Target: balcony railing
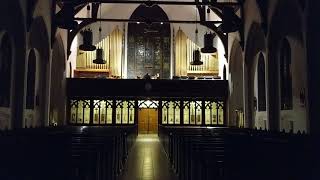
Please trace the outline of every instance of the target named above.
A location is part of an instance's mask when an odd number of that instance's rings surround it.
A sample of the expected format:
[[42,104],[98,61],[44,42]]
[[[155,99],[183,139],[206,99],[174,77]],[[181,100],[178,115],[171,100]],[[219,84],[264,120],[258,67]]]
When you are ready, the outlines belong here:
[[138,120],[138,110],[141,108],[153,108],[158,109],[158,120],[160,124],[177,125],[214,126],[219,126],[226,125],[226,111],[225,106],[227,93],[227,81],[214,81],[206,80],[200,81],[192,80],[188,81],[174,80],[122,80],[100,79],[68,79],[67,87],[68,91],[68,119],[70,124],[75,125],[124,125],[135,124]]

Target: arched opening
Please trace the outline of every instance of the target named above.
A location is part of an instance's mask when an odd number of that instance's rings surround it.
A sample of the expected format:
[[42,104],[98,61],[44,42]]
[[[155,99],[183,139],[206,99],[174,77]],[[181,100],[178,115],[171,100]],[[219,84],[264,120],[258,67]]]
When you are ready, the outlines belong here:
[[0,129],[8,128],[10,127],[11,119],[11,96],[12,68],[13,54],[12,49],[12,45],[10,37],[7,33],[4,33],[1,38],[0,43]]
[[10,107],[11,101],[11,86],[12,66],[12,46],[11,44],[9,34],[5,33],[2,38],[0,44],[0,84],[1,82],[0,89],[0,107]]
[[243,76],[243,60],[244,62],[243,56],[242,49],[238,41],[234,41],[231,51],[229,65],[229,95],[228,106],[229,116],[228,118],[230,127],[231,126],[244,127],[244,93],[243,89],[244,85]]
[[34,49],[32,49],[31,51],[30,49],[28,60],[27,80],[27,87],[26,104],[26,109],[34,109],[34,105],[35,99],[34,101],[35,93],[35,87],[36,69],[36,53]]
[[264,57],[262,53],[260,53],[258,60],[258,72],[257,70],[258,76],[258,111],[266,111],[266,95],[265,72],[265,61]]
[[[127,70],[128,78],[132,78],[143,77],[147,72],[150,76],[154,76],[158,75],[162,78],[170,78],[170,48],[171,50],[170,43],[171,45],[170,35],[171,33],[169,24],[157,23],[153,23],[129,23],[128,28],[128,50],[127,63],[128,61]],[[151,7],[147,7],[141,4],[133,13],[129,19],[142,20],[148,19],[150,20],[167,21],[169,20],[166,14],[160,7],[156,5]]]
[[260,58],[261,52],[266,52],[266,43],[265,36],[260,24],[253,23],[250,29],[246,47],[244,72],[245,96],[245,106],[246,126],[250,128],[267,128],[267,116],[259,113],[258,106],[258,75],[259,77],[258,68],[258,63]]
[[253,105],[254,109],[253,111],[254,117],[253,115],[254,121],[254,127],[258,128],[259,129],[267,129],[269,128],[267,116],[267,107],[266,98],[267,94],[266,83],[266,69],[265,60],[263,52],[258,52],[258,53],[255,58],[254,68],[254,72],[253,74],[254,78],[253,89],[254,94]]
[[35,120],[34,116],[35,100],[35,88],[37,69],[37,57],[36,53],[37,53],[35,49],[31,49],[29,53],[28,60],[27,79],[27,83],[26,102],[26,108],[24,118],[25,123],[24,126],[27,127],[34,126],[34,123],[33,123]]
[[[26,31],[26,27],[27,28],[25,15],[22,5],[24,4],[19,1],[6,1],[0,8],[0,17],[7,17],[7,20],[2,20],[0,24],[0,40],[3,35],[7,34],[10,40],[10,46],[5,46],[11,48],[12,57],[11,58],[12,62],[11,66],[12,66],[11,74],[6,74],[4,77],[8,78],[9,76],[11,78],[11,82],[10,97],[11,98],[10,105],[10,111],[6,111],[9,113],[0,112],[0,119],[4,119],[8,120],[9,124],[4,125],[10,129],[13,128],[19,128],[23,127],[23,118],[25,91],[22,90],[25,88],[25,73],[26,69],[25,65],[26,57]],[[0,83],[0,88],[4,87],[3,84],[3,80]],[[6,30],[2,32],[1,30]]]
[[65,87],[66,89],[65,72],[66,68],[65,57],[64,49],[62,40],[59,36],[56,40],[53,46],[52,56],[51,77],[51,83],[50,88],[51,86],[50,97],[50,115],[49,117],[50,123],[49,125],[55,126],[64,124],[65,116],[65,111],[66,107],[65,100]]
[[[309,98],[306,98],[308,107],[309,120],[308,124],[308,128],[311,134],[317,134],[320,130],[319,112],[320,102],[320,88],[319,84],[320,80],[320,70],[319,72],[320,63],[319,59],[320,59],[319,47],[318,45],[320,41],[320,22],[318,19],[319,10],[320,6],[320,1],[308,1],[308,5],[307,16],[308,17],[307,22],[307,31],[306,35],[307,41],[307,55],[308,59],[307,62],[308,84],[308,89],[306,92]],[[315,150],[315,152],[319,152],[320,148],[318,145],[318,150]],[[320,162],[320,155],[317,162]],[[318,172],[314,172],[315,175]]]
[[[309,96],[305,92],[308,86],[307,81],[307,70],[305,61],[306,57],[306,52],[304,42],[303,24],[302,20],[304,15],[297,3],[285,3],[288,1],[280,1],[275,9],[275,12],[271,21],[269,34],[268,37],[268,85],[268,109],[271,129],[276,130],[282,130],[298,132],[307,130],[307,108],[302,97],[300,101],[300,96]],[[283,12],[286,12],[287,16],[283,16]]]
[[280,102],[281,100],[281,110],[288,110],[293,108],[292,91],[292,79],[291,60],[291,50],[290,45],[287,39],[283,39],[280,51],[280,81],[281,97]]
[[50,43],[49,36],[43,17],[36,17],[33,22],[30,29],[29,47],[33,48],[37,50],[38,57],[36,63],[35,88],[35,103],[34,112],[35,110],[34,118],[34,122],[35,121],[33,126],[44,126],[48,125],[49,115],[49,101],[50,95],[49,97],[50,85],[49,72],[50,63],[49,65],[50,53]]

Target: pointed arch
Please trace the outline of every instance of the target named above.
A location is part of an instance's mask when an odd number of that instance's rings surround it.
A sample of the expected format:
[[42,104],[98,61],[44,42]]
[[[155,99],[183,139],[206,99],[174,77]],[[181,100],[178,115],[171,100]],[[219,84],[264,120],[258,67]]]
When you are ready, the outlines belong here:
[[257,122],[256,124],[257,103],[257,97],[255,97],[255,84],[256,70],[258,58],[259,53],[264,52],[266,52],[266,41],[264,33],[261,24],[256,23],[252,23],[250,27],[250,28],[246,42],[245,53],[244,76],[244,85],[245,89],[244,93],[245,99],[245,112],[246,126],[250,128],[252,128],[256,127]]
[[229,64],[229,90],[228,109],[228,113],[229,125],[232,126],[243,127],[243,120],[244,104],[244,100],[243,83],[244,85],[243,76],[243,67],[244,61],[242,49],[240,43],[236,39],[233,43],[231,50]]
[[0,89],[0,107],[11,107],[11,89],[12,75],[13,55],[13,48],[12,41],[10,35],[6,32],[4,32],[1,37],[0,40],[0,80],[1,84]]
[[283,39],[282,43],[281,41],[280,54],[280,95],[281,99],[280,100],[280,104],[281,110],[285,110],[292,109],[293,104],[292,99],[292,80],[291,59],[291,48],[289,43],[287,39]]
[[260,53],[258,59],[258,65],[257,69],[258,77],[258,111],[266,111],[266,76],[266,70],[265,59],[263,53]]
[[44,126],[48,125],[48,114],[49,108],[48,108],[50,101],[50,67],[50,53],[51,49],[50,46],[51,42],[50,41],[48,32],[47,27],[44,20],[42,16],[37,16],[33,21],[30,28],[29,39],[29,47],[37,49],[39,56],[39,61],[37,61],[36,80],[35,97],[36,101],[35,106],[35,118],[32,126]]
[[65,123],[66,115],[66,101],[65,103],[66,96],[65,91],[66,93],[66,73],[65,75],[66,69],[66,56],[65,54],[63,42],[61,36],[58,34],[55,39],[52,49],[52,63],[51,70],[50,99],[49,125],[64,125]]
[[151,7],[147,7],[143,5],[139,5],[136,9],[131,16],[130,19],[139,20],[143,20],[147,19],[151,21],[150,24],[142,23],[128,23],[128,42],[127,65],[127,70],[128,78],[136,78],[137,76],[142,77],[146,74],[154,75],[159,74],[161,78],[170,78],[171,62],[171,33],[170,24],[151,24],[152,20],[165,21],[169,20],[167,15],[162,8],[157,5]]
[[13,63],[14,59],[12,38],[11,37],[8,32],[1,32],[0,30],[0,129],[10,128],[11,120],[12,101],[12,97],[13,77],[12,79],[13,73]]
[[36,63],[37,65],[37,54],[36,49],[31,49],[29,52],[28,58],[27,73],[27,83],[26,102],[26,109],[34,109],[35,103],[35,85],[37,70]]
[[[283,0],[285,1],[278,1],[274,10],[273,16],[270,21],[270,29],[268,37],[268,84],[269,94],[268,99],[270,110],[268,113],[270,121],[271,128],[275,130],[280,130],[284,129],[288,131],[293,130],[296,132],[299,131],[307,130],[307,107],[300,105],[299,100],[300,93],[308,88],[307,78],[306,57],[306,53],[303,29],[304,24],[303,21],[304,16],[298,3],[295,1]],[[292,70],[292,84],[291,79],[284,78],[291,73],[282,73],[287,70]],[[287,41],[284,50],[284,38]],[[280,60],[284,58],[284,53],[287,60]],[[292,104],[290,97],[288,100],[288,96],[292,97]],[[284,83],[283,84],[284,80],[289,80]],[[293,88],[289,87],[291,83]],[[288,101],[285,103],[281,102]],[[290,60],[288,59],[290,55]]]
[[[306,97],[306,104],[308,107],[308,127],[310,134],[314,135],[320,132],[319,110],[320,104],[320,88],[319,84],[320,80],[320,73],[319,69],[320,65],[320,61],[317,59],[320,59],[319,47],[318,45],[320,41],[320,22],[318,18],[320,6],[320,1],[315,0],[311,1],[307,1],[308,5],[306,12],[307,12],[307,31],[306,36],[307,62],[308,84],[308,90],[306,90],[306,94],[309,94]],[[319,152],[319,146],[317,151],[316,149],[315,152]],[[317,162],[320,162],[319,157]]]
[[11,93],[11,103],[10,114],[7,118],[9,122],[8,128],[21,128],[23,120],[23,114],[24,102],[23,104],[24,96],[24,91],[21,91],[21,89],[24,89],[25,64],[26,46],[26,30],[24,14],[21,5],[21,1],[6,1],[6,5],[0,6],[0,17],[10,17],[9,20],[0,21],[0,27],[1,27],[0,31],[6,32],[10,35],[13,55],[12,60],[12,75],[11,82],[12,86]]

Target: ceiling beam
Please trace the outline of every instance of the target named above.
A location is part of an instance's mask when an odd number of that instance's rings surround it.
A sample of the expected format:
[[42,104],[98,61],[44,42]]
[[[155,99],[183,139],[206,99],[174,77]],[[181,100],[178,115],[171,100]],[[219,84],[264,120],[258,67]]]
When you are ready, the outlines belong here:
[[81,10],[87,6],[87,3],[79,5],[74,8],[75,10],[75,14],[79,13]]
[[98,3],[93,3],[92,6],[91,17],[95,19],[98,17],[98,13],[100,4]]
[[[138,19],[114,19],[100,18],[96,18],[95,21],[112,22],[125,22],[142,23],[150,24],[153,23],[181,23],[190,24],[194,24],[199,23],[197,24],[204,23],[201,21],[196,21],[178,20],[169,20],[165,21],[155,20],[144,19],[146,20]],[[93,18],[74,18],[74,20],[81,21],[86,21],[91,19]],[[220,24],[223,22],[221,21],[206,21],[206,23],[216,24]]]
[[221,8],[225,6],[229,6],[236,7],[241,6],[241,3],[235,2],[213,2],[215,1],[209,2],[200,2],[180,1],[141,1],[117,0],[79,0],[76,2],[68,0],[57,0],[58,2],[71,3],[81,4],[90,3],[100,3],[119,4],[146,4],[147,6],[158,5],[189,5],[193,6],[197,5],[204,6],[211,6],[219,8]]

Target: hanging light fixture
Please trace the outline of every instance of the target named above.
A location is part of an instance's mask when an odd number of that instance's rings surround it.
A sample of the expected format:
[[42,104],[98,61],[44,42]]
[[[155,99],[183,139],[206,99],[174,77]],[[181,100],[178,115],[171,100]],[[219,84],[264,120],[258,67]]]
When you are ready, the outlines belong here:
[[[89,28],[87,28],[81,32],[83,39],[83,44],[79,46],[79,49],[85,51],[93,51],[97,48],[93,45],[92,46],[93,36],[92,31],[89,26]],[[88,5],[87,8],[87,16],[89,19],[90,13],[90,5]]]
[[57,24],[57,26],[63,29],[76,29],[78,25],[78,23],[77,22],[73,20],[75,12],[74,9],[74,5],[71,3],[64,3],[64,4],[61,10],[57,15],[55,20]]
[[203,65],[203,62],[201,60],[201,54],[199,50],[200,49],[197,49],[193,51],[193,62],[192,60],[191,65]]
[[[193,53],[193,61],[189,64],[194,65],[203,65],[203,62],[201,60],[201,54],[199,48],[197,47],[198,48],[194,50]],[[197,23],[196,23],[195,38],[195,44],[197,45],[198,43],[198,32]],[[197,8],[196,10],[196,20],[197,22]]]
[[201,48],[201,52],[204,53],[213,53],[217,52],[217,50],[214,46],[213,48],[213,40],[215,36],[215,34],[214,34],[210,32],[211,33],[206,33],[204,36],[204,46],[205,47]]
[[[106,64],[106,62],[103,58],[103,50],[101,46],[97,48],[96,51],[96,59],[94,60],[93,61],[94,64]],[[99,29],[99,36],[101,40],[101,26]]]
[[[217,50],[214,46],[213,48],[213,40],[215,36],[216,35],[209,30],[209,33],[206,33],[204,36],[204,46],[205,47],[201,48],[201,52],[204,53],[213,53],[217,52]],[[209,20],[209,17],[210,9],[207,9],[207,20]]]
[[[92,63],[99,64],[106,64],[106,62],[103,58],[103,50],[100,44],[100,48],[99,46],[96,50],[96,59],[92,61],[94,62]],[[101,32],[102,30],[101,26],[101,22],[100,20],[99,32],[99,38],[100,42],[102,40],[102,36]],[[101,20],[101,10],[102,12],[101,3],[100,5],[100,18]]]

